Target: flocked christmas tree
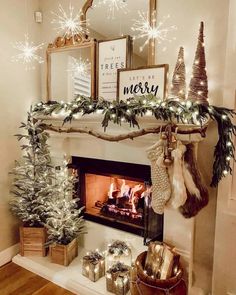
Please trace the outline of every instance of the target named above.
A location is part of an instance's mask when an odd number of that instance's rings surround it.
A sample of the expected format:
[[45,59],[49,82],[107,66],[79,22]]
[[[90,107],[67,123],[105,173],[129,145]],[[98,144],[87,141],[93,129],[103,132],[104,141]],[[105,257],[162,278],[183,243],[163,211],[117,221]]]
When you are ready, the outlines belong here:
[[177,61],[173,75],[171,89],[170,93],[173,98],[185,99],[186,95],[186,72],[184,58],[184,48],[182,47],[180,47],[178,55]]
[[22,123],[20,127],[26,130],[25,134],[16,134],[18,140],[22,142],[21,148],[23,152],[23,157],[22,161],[16,161],[16,165],[12,172],[10,173],[14,175],[12,194],[14,194],[13,200],[10,203],[11,211],[23,222],[25,226],[42,226],[46,221],[48,210],[47,205],[47,201],[50,200],[53,192],[53,182],[54,174],[47,142],[49,135],[41,127],[42,122],[33,118],[33,113],[29,111],[27,123]]
[[188,95],[188,99],[195,100],[201,103],[208,104],[208,81],[206,71],[205,46],[204,48],[204,24],[205,23],[201,22],[200,27],[198,39],[198,42],[194,60],[192,77],[190,82]]
[[77,238],[80,234],[84,233],[84,222],[82,214],[83,207],[79,208],[78,205],[78,198],[72,198],[75,194],[75,190],[77,179],[76,175],[73,173],[69,176],[69,171],[67,167],[67,163],[66,159],[61,167],[57,167],[56,171],[55,180],[56,178],[55,188],[53,196],[52,201],[48,202],[48,207],[49,215],[47,221],[45,225],[48,231],[48,243],[56,243],[60,244],[65,245],[69,244],[73,239]]

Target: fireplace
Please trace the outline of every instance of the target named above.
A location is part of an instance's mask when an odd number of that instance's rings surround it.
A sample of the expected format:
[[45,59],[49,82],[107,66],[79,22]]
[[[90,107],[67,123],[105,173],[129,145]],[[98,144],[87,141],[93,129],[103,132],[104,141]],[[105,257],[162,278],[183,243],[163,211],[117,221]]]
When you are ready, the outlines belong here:
[[78,157],[72,157],[72,167],[77,170],[79,181],[79,185],[77,191],[78,196],[80,199],[80,205],[85,207],[84,212],[84,218],[101,224],[143,236],[145,242],[152,239],[158,240],[162,241],[163,233],[163,216],[154,213],[150,205],[151,189],[151,185],[150,166],[144,165],[120,162]]

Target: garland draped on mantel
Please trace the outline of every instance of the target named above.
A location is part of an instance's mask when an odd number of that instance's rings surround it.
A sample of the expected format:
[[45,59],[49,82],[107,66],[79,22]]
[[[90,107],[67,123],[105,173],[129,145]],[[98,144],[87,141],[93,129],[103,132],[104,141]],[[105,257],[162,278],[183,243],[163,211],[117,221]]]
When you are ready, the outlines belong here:
[[[151,95],[146,96],[135,97],[125,101],[115,101],[111,102],[103,99],[94,100],[90,98],[79,96],[69,103],[52,101],[48,103],[40,102],[33,107],[34,116],[52,116],[59,113],[64,115],[63,125],[75,119],[78,114],[84,115],[96,113],[103,113],[102,127],[106,130],[110,122],[121,125],[124,122],[128,122],[131,127],[140,127],[137,118],[148,114],[153,116],[157,119],[174,125],[182,123],[185,130],[178,129],[178,133],[186,134],[195,133],[200,133],[203,137],[205,133],[204,125],[210,119],[217,123],[219,139],[215,147],[214,156],[213,173],[211,186],[217,186],[220,180],[227,174],[232,172],[231,163],[231,159],[235,160],[234,154],[235,150],[233,142],[233,135],[236,135],[236,125],[233,124],[232,119],[236,114],[233,110],[221,107],[211,106],[188,100],[181,100],[173,98],[163,101]],[[142,129],[117,136],[111,136],[104,133],[99,133],[89,129],[75,128],[61,128],[50,125],[43,122],[41,126],[45,129],[57,132],[71,133],[72,132],[86,133],[105,140],[114,141],[124,140],[128,138],[132,139],[136,137],[151,133],[160,133],[160,127]],[[189,127],[189,123],[195,125],[195,128]]]

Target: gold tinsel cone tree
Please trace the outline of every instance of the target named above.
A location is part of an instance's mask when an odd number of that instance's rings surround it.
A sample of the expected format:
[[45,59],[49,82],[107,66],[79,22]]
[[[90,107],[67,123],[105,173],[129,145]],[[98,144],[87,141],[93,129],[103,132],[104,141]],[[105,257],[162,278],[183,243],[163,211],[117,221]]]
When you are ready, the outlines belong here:
[[201,103],[209,104],[208,103],[208,83],[206,71],[205,49],[204,44],[204,24],[205,23],[201,22],[200,27],[198,39],[197,49],[195,54],[195,58],[194,60],[192,77],[190,82],[188,95],[188,99],[199,101]]
[[184,48],[182,47],[180,47],[178,55],[177,63],[176,64],[173,75],[171,89],[171,96],[182,99],[184,100],[186,97],[186,72],[184,58]]

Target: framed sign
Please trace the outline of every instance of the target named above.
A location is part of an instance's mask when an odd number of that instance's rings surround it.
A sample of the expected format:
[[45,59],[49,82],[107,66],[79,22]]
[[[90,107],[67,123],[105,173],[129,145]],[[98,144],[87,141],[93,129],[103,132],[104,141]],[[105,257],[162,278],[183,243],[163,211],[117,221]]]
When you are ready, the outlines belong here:
[[158,97],[163,100],[166,98],[167,90],[167,77],[169,68],[168,64],[163,64],[161,65],[151,66],[134,69],[130,70],[126,69],[122,69],[118,70],[118,78],[117,82],[118,94],[118,98],[121,100],[126,100],[135,96],[135,95],[140,96],[149,94],[153,94],[154,96]]
[[110,40],[102,41],[98,41],[98,75],[97,80],[98,78],[97,91],[97,96],[111,101],[117,98],[117,70],[126,68],[131,67],[132,45],[132,41],[129,35],[124,37]]

